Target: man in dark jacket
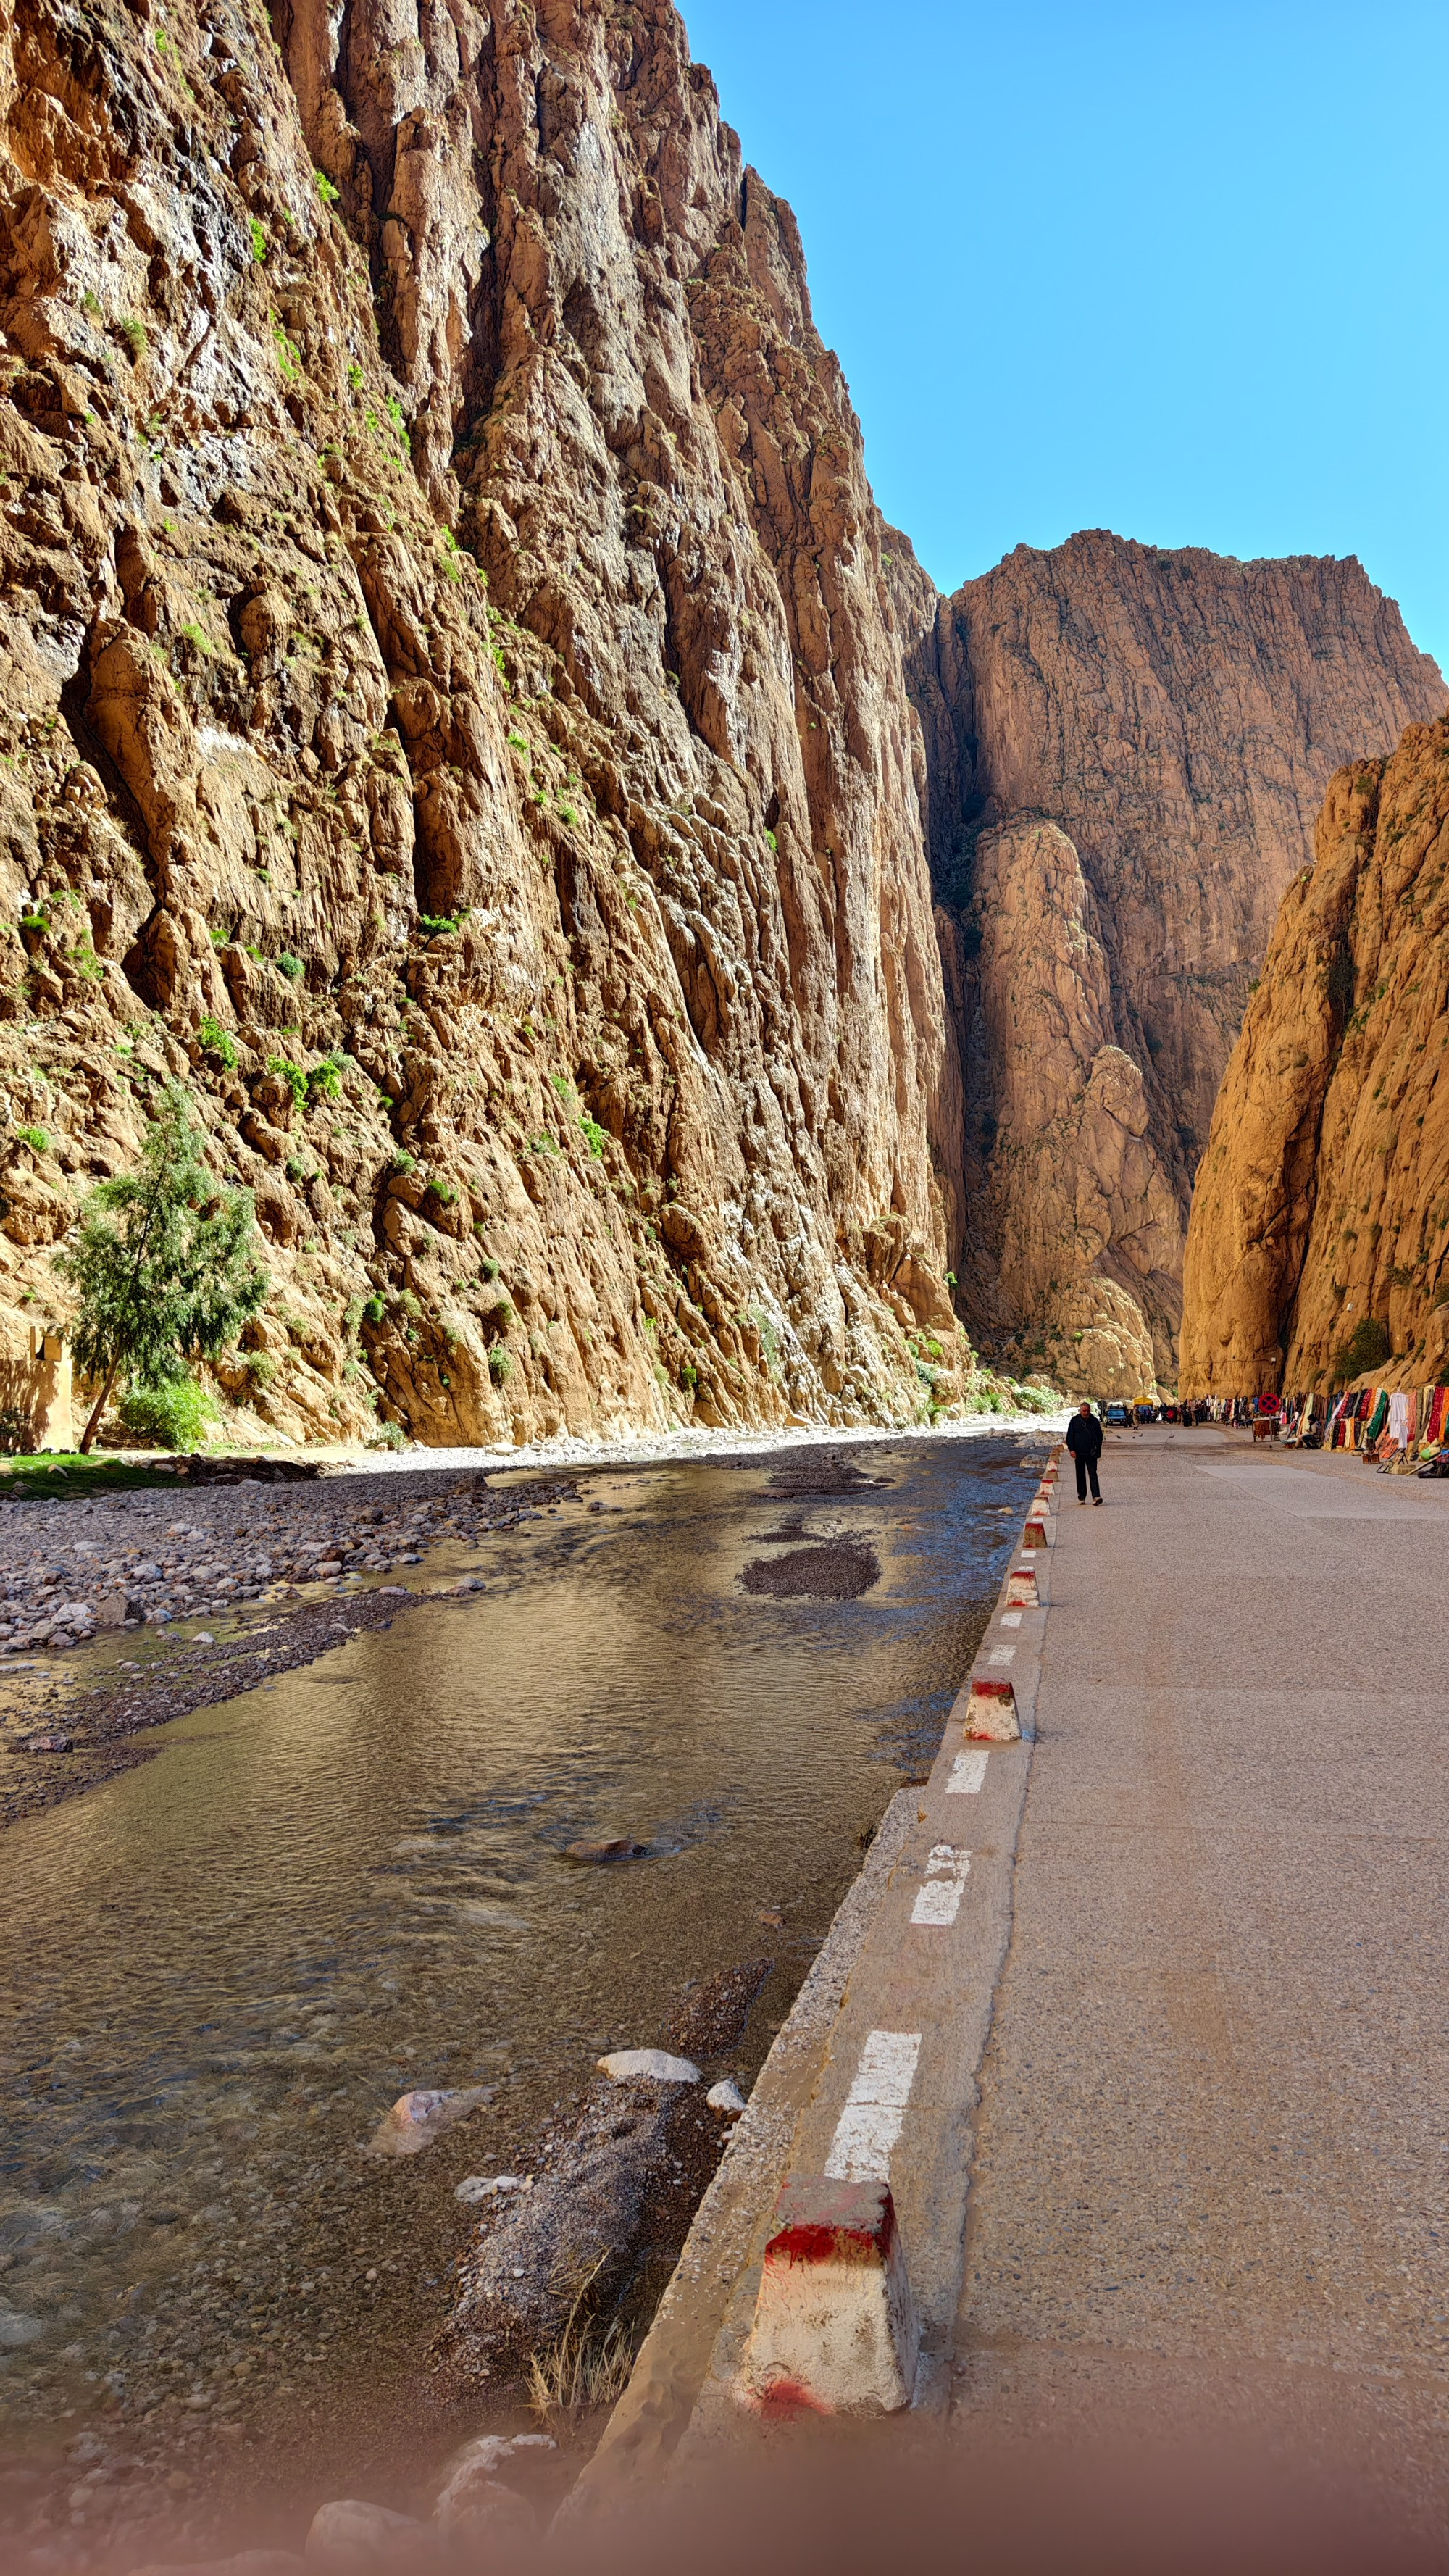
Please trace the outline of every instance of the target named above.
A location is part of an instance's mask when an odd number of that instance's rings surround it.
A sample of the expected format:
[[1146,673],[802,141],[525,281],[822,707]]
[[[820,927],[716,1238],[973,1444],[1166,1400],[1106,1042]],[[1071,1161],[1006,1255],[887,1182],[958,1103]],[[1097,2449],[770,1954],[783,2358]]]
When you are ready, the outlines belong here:
[[1066,1446],[1074,1458],[1078,1503],[1085,1506],[1089,1480],[1093,1504],[1100,1504],[1102,1499],[1099,1488],[1097,1463],[1103,1446],[1102,1427],[1089,1402],[1084,1398],[1076,1415],[1071,1418],[1066,1435]]

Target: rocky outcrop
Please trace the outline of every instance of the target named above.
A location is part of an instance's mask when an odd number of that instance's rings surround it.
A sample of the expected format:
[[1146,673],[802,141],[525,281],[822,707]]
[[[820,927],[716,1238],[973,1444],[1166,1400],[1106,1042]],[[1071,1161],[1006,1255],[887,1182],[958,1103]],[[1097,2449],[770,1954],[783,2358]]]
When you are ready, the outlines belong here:
[[1333,777],[1317,828],[1314,863],[1286,892],[1262,974],[1223,1083],[1191,1214],[1185,1277],[1183,1387],[1192,1393],[1251,1394],[1273,1386],[1300,1393],[1341,1382],[1357,1365],[1346,1347],[1365,1322],[1383,1327],[1373,1381],[1395,1387],[1449,1379],[1449,1021],[1449,720],[1409,728],[1391,758],[1356,762]]
[[937,606],[901,538],[888,539],[899,615],[915,639],[911,687],[924,727],[931,846],[947,985],[964,1073],[962,1174],[973,1219],[960,1271],[973,1316],[990,1335],[1032,1350],[1073,1390],[1126,1395],[1175,1378],[1184,1227],[1221,1077],[1285,887],[1308,857],[1313,816],[1336,765],[1362,748],[1390,748],[1406,722],[1440,712],[1445,686],[1354,559],[1237,563],[1194,549],[1171,553],[1088,531],[1049,553],[1024,547]]
[[970,1360],[946,1293],[956,1117],[890,573],[844,380],[813,328],[794,219],[742,161],[666,0],[566,0],[435,12],[413,0],[291,1],[270,24],[254,0],[202,0],[190,11],[25,0],[0,31],[0,740],[1,1096],[0,1319],[15,1347],[55,1298],[46,1261],[88,1182],[128,1163],[161,1079],[191,1087],[216,1174],[253,1187],[275,1291],[222,1382],[238,1432],[339,1436],[382,1416],[423,1439],[496,1439],[635,1423],[901,1419],[956,1398]]

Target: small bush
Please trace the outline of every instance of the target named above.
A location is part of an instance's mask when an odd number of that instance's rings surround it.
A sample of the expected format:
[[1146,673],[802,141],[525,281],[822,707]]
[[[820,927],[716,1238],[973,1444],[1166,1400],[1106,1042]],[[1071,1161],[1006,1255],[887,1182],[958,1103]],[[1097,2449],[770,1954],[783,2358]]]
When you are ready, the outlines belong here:
[[320,200],[327,207],[335,206],[340,200],[341,191],[328,174],[319,169],[314,169],[314,178]]
[[375,1325],[379,1325],[385,1320],[386,1306],[384,1298],[378,1294],[374,1294],[361,1305],[361,1319]]
[[266,1350],[247,1354],[243,1363],[247,1375],[256,1387],[263,1388],[273,1382],[278,1373],[279,1364],[274,1356]]
[[425,1195],[437,1199],[443,1206],[448,1207],[456,1204],[459,1195],[455,1186],[445,1180],[430,1178],[426,1185]]
[[341,1051],[332,1054],[310,1069],[307,1078],[308,1101],[313,1104],[319,1099],[334,1101],[343,1096]]
[[491,1283],[497,1280],[500,1275],[500,1265],[496,1258],[485,1256],[480,1267],[480,1275],[486,1281]]
[[416,1170],[416,1159],[404,1149],[400,1148],[394,1152],[391,1161],[391,1169],[400,1174],[406,1174]]
[[279,972],[289,980],[294,982],[300,980],[306,971],[303,961],[287,952],[282,952],[275,961]]
[[581,1113],[579,1123],[593,1159],[602,1159],[608,1132],[600,1123],[587,1113]]
[[205,1052],[218,1055],[226,1069],[234,1069],[238,1062],[238,1053],[233,1039],[211,1014],[202,1018],[198,1031],[198,1042]]
[[399,1425],[391,1421],[383,1420],[378,1423],[375,1435],[368,1441],[367,1446],[372,1449],[383,1448],[394,1451],[401,1450],[406,1444],[405,1436]]
[[287,1084],[298,1107],[304,1106],[307,1098],[307,1075],[305,1069],[291,1059],[268,1058],[266,1070],[281,1077]]
[[1382,1365],[1390,1359],[1392,1347],[1388,1327],[1378,1319],[1366,1316],[1358,1323],[1353,1332],[1338,1349],[1335,1364],[1335,1375],[1341,1381],[1351,1379]]
[[119,1410],[125,1427],[171,1450],[194,1449],[203,1444],[218,1424],[219,1412],[211,1396],[188,1374],[154,1386],[138,1385],[129,1390]]
[[513,1372],[514,1363],[511,1355],[506,1349],[496,1347],[488,1353],[489,1375],[495,1385],[502,1386],[508,1381]]
[[123,316],[117,326],[129,344],[133,358],[138,362],[144,356],[148,343],[145,325],[137,316]]
[[24,1126],[17,1129],[18,1139],[29,1147],[34,1154],[43,1155],[49,1151],[50,1141],[47,1131],[37,1126]]

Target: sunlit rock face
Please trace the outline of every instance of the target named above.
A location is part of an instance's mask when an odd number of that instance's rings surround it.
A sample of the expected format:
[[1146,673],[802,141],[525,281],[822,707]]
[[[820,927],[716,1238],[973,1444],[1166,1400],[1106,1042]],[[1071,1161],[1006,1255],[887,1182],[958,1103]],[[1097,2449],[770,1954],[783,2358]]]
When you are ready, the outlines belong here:
[[1285,893],[1262,975],[1225,1076],[1194,1201],[1186,1261],[1182,1380],[1195,1392],[1226,1394],[1325,1388],[1349,1371],[1339,1358],[1361,1324],[1382,1326],[1369,1376],[1378,1385],[1417,1387],[1449,1378],[1449,1026],[1449,722],[1410,727],[1390,759],[1355,762],[1332,779],[1317,829],[1314,864]]
[[911,1419],[926,1399],[949,1404],[970,1361],[945,1284],[962,1139],[918,801],[919,743],[859,433],[839,367],[813,330],[795,221],[749,171],[669,6],[420,7],[415,0],[171,10],[30,0],[0,28],[0,473],[0,902],[4,902],[0,1324],[18,1361],[84,1185],[130,1161],[159,1076],[189,1084],[217,1174],[252,1187],[278,1293],[221,1379],[236,1429],[332,1438],[386,1418],[432,1442],[648,1425]]
[[1176,1377],[1184,1237],[1192,1186],[1220,1083],[1286,887],[1310,856],[1313,821],[1332,773],[1349,756],[1390,749],[1406,723],[1442,712],[1445,684],[1353,558],[1238,562],[1195,549],[1165,552],[1094,530],[1048,553],[1025,547],[939,604],[899,538],[887,540],[927,753],[930,837],[947,986],[965,1083],[963,1177],[974,1212],[962,1277],[980,1325],[1044,1356],[1074,1390],[1126,1395]]

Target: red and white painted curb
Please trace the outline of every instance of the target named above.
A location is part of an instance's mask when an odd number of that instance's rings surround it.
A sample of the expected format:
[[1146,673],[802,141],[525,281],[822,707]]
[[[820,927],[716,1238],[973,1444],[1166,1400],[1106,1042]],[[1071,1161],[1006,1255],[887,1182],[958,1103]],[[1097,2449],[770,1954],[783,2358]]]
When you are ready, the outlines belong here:
[[969,1740],[1005,1743],[1018,1741],[1022,1735],[1012,1682],[972,1678],[970,1686],[963,1735]]
[[1010,1606],[1018,1608],[1038,1608],[1041,1603],[1035,1566],[1023,1565],[1011,1568],[1007,1581],[1007,1601]]
[[849,2412],[894,2413],[909,2405],[915,2384],[918,2335],[888,2181],[797,2178],[786,2183],[776,2203],[773,2232],[766,2247],[754,2319],[736,2386],[741,2401],[765,2417]]

